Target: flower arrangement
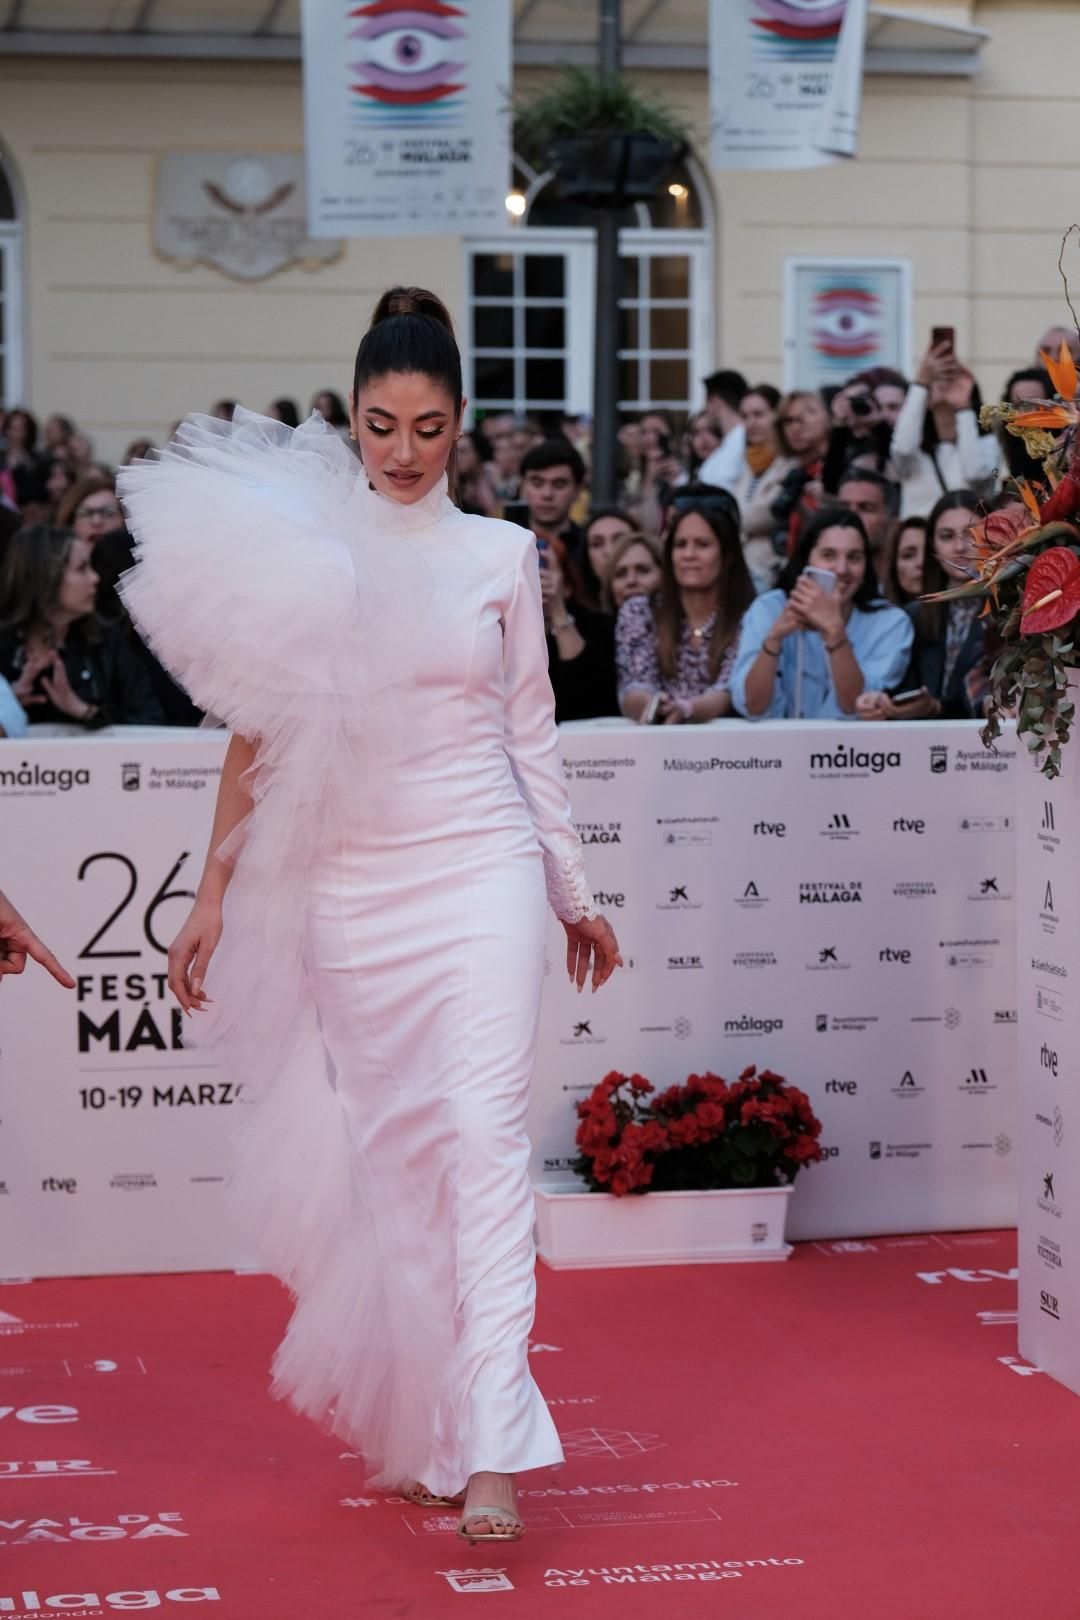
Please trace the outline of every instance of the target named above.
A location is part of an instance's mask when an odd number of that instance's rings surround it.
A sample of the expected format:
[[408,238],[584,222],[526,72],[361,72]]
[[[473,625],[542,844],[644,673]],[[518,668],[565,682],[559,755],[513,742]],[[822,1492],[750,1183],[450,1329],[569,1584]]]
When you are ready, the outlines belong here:
[[750,1066],[732,1084],[707,1071],[658,1093],[644,1076],[610,1072],[576,1108],[580,1121],[575,1139],[580,1152],[572,1167],[593,1190],[618,1195],[658,1191],[746,1188],[790,1184],[802,1166],[821,1159],[820,1125],[805,1094],[773,1072]]
[[1080,601],[1080,415],[1076,400],[1078,380],[1076,365],[1064,341],[1056,358],[1042,351],[1042,360],[1055,390],[1055,399],[1030,406],[989,405],[981,410],[981,426],[1003,425],[1008,432],[1022,438],[1031,457],[1041,460],[1046,483],[1015,479],[1016,503],[988,515],[972,529],[976,560],[971,581],[925,598],[936,602],[981,594],[987,599],[981,615],[989,620],[999,649],[990,672],[990,698],[982,738],[989,748],[1000,735],[1002,718],[1015,713],[1018,733],[1045,775],[1051,779],[1060,773],[1060,749],[1069,739],[1076,711],[1068,690],[1069,670],[1077,667]]

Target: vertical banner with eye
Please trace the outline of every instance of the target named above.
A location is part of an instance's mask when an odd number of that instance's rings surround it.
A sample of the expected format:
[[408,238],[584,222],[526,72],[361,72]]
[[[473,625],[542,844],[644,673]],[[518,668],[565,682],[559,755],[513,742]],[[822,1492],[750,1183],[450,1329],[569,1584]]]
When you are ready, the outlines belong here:
[[510,123],[507,108],[512,81],[510,0],[314,0],[304,0],[302,13],[306,144],[311,235],[317,237],[458,233],[502,226],[510,177]]
[[716,168],[782,169],[824,165],[856,155],[868,0],[710,0],[710,43],[711,159]]
[[912,268],[910,261],[861,258],[792,257],[785,260],[784,333],[784,388],[814,389],[841,384],[856,373],[883,366],[909,374],[911,367]]

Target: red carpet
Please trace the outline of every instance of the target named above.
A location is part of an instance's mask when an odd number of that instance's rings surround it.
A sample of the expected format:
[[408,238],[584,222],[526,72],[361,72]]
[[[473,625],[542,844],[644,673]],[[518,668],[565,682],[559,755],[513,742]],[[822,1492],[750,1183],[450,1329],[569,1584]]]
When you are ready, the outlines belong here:
[[730,1616],[740,1620],[1061,1620],[1080,1615],[1079,1400],[1016,1360],[1012,1233],[801,1246],[788,1264],[555,1274],[542,1267],[533,1367],[563,1433],[569,1460],[559,1474],[526,1476],[521,1500],[531,1532],[520,1546],[469,1549],[448,1533],[452,1520],[364,1493],[357,1461],[265,1397],[266,1363],[286,1318],[286,1299],[269,1278],[220,1275],[37,1282],[0,1288],[0,1419],[0,1615],[106,1614],[150,1609],[230,1620],[339,1620],[339,1616],[431,1620],[460,1613],[463,1596],[485,1596],[484,1613],[519,1620],[543,1617]]

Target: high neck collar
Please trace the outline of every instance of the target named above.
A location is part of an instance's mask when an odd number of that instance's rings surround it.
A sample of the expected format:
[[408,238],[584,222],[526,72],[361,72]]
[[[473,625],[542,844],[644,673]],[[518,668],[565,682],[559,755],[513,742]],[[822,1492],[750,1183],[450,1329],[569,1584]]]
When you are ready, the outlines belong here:
[[448,482],[445,474],[420,500],[410,503],[399,502],[372,488],[362,467],[357,483],[357,493],[365,512],[379,527],[397,532],[408,532],[430,527],[455,510],[448,493]]

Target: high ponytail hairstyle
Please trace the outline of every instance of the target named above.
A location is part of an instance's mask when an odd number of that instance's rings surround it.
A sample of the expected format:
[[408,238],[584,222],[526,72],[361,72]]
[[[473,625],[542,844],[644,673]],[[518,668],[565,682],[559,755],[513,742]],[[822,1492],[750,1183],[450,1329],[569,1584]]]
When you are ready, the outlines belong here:
[[[460,413],[463,396],[461,359],[449,310],[435,294],[423,288],[395,286],[384,292],[374,309],[367,331],[359,345],[355,361],[353,386],[354,398],[367,385],[391,374],[419,373],[443,387],[453,400],[455,413]],[[448,484],[453,496],[456,484],[456,450],[452,448],[447,466]]]

